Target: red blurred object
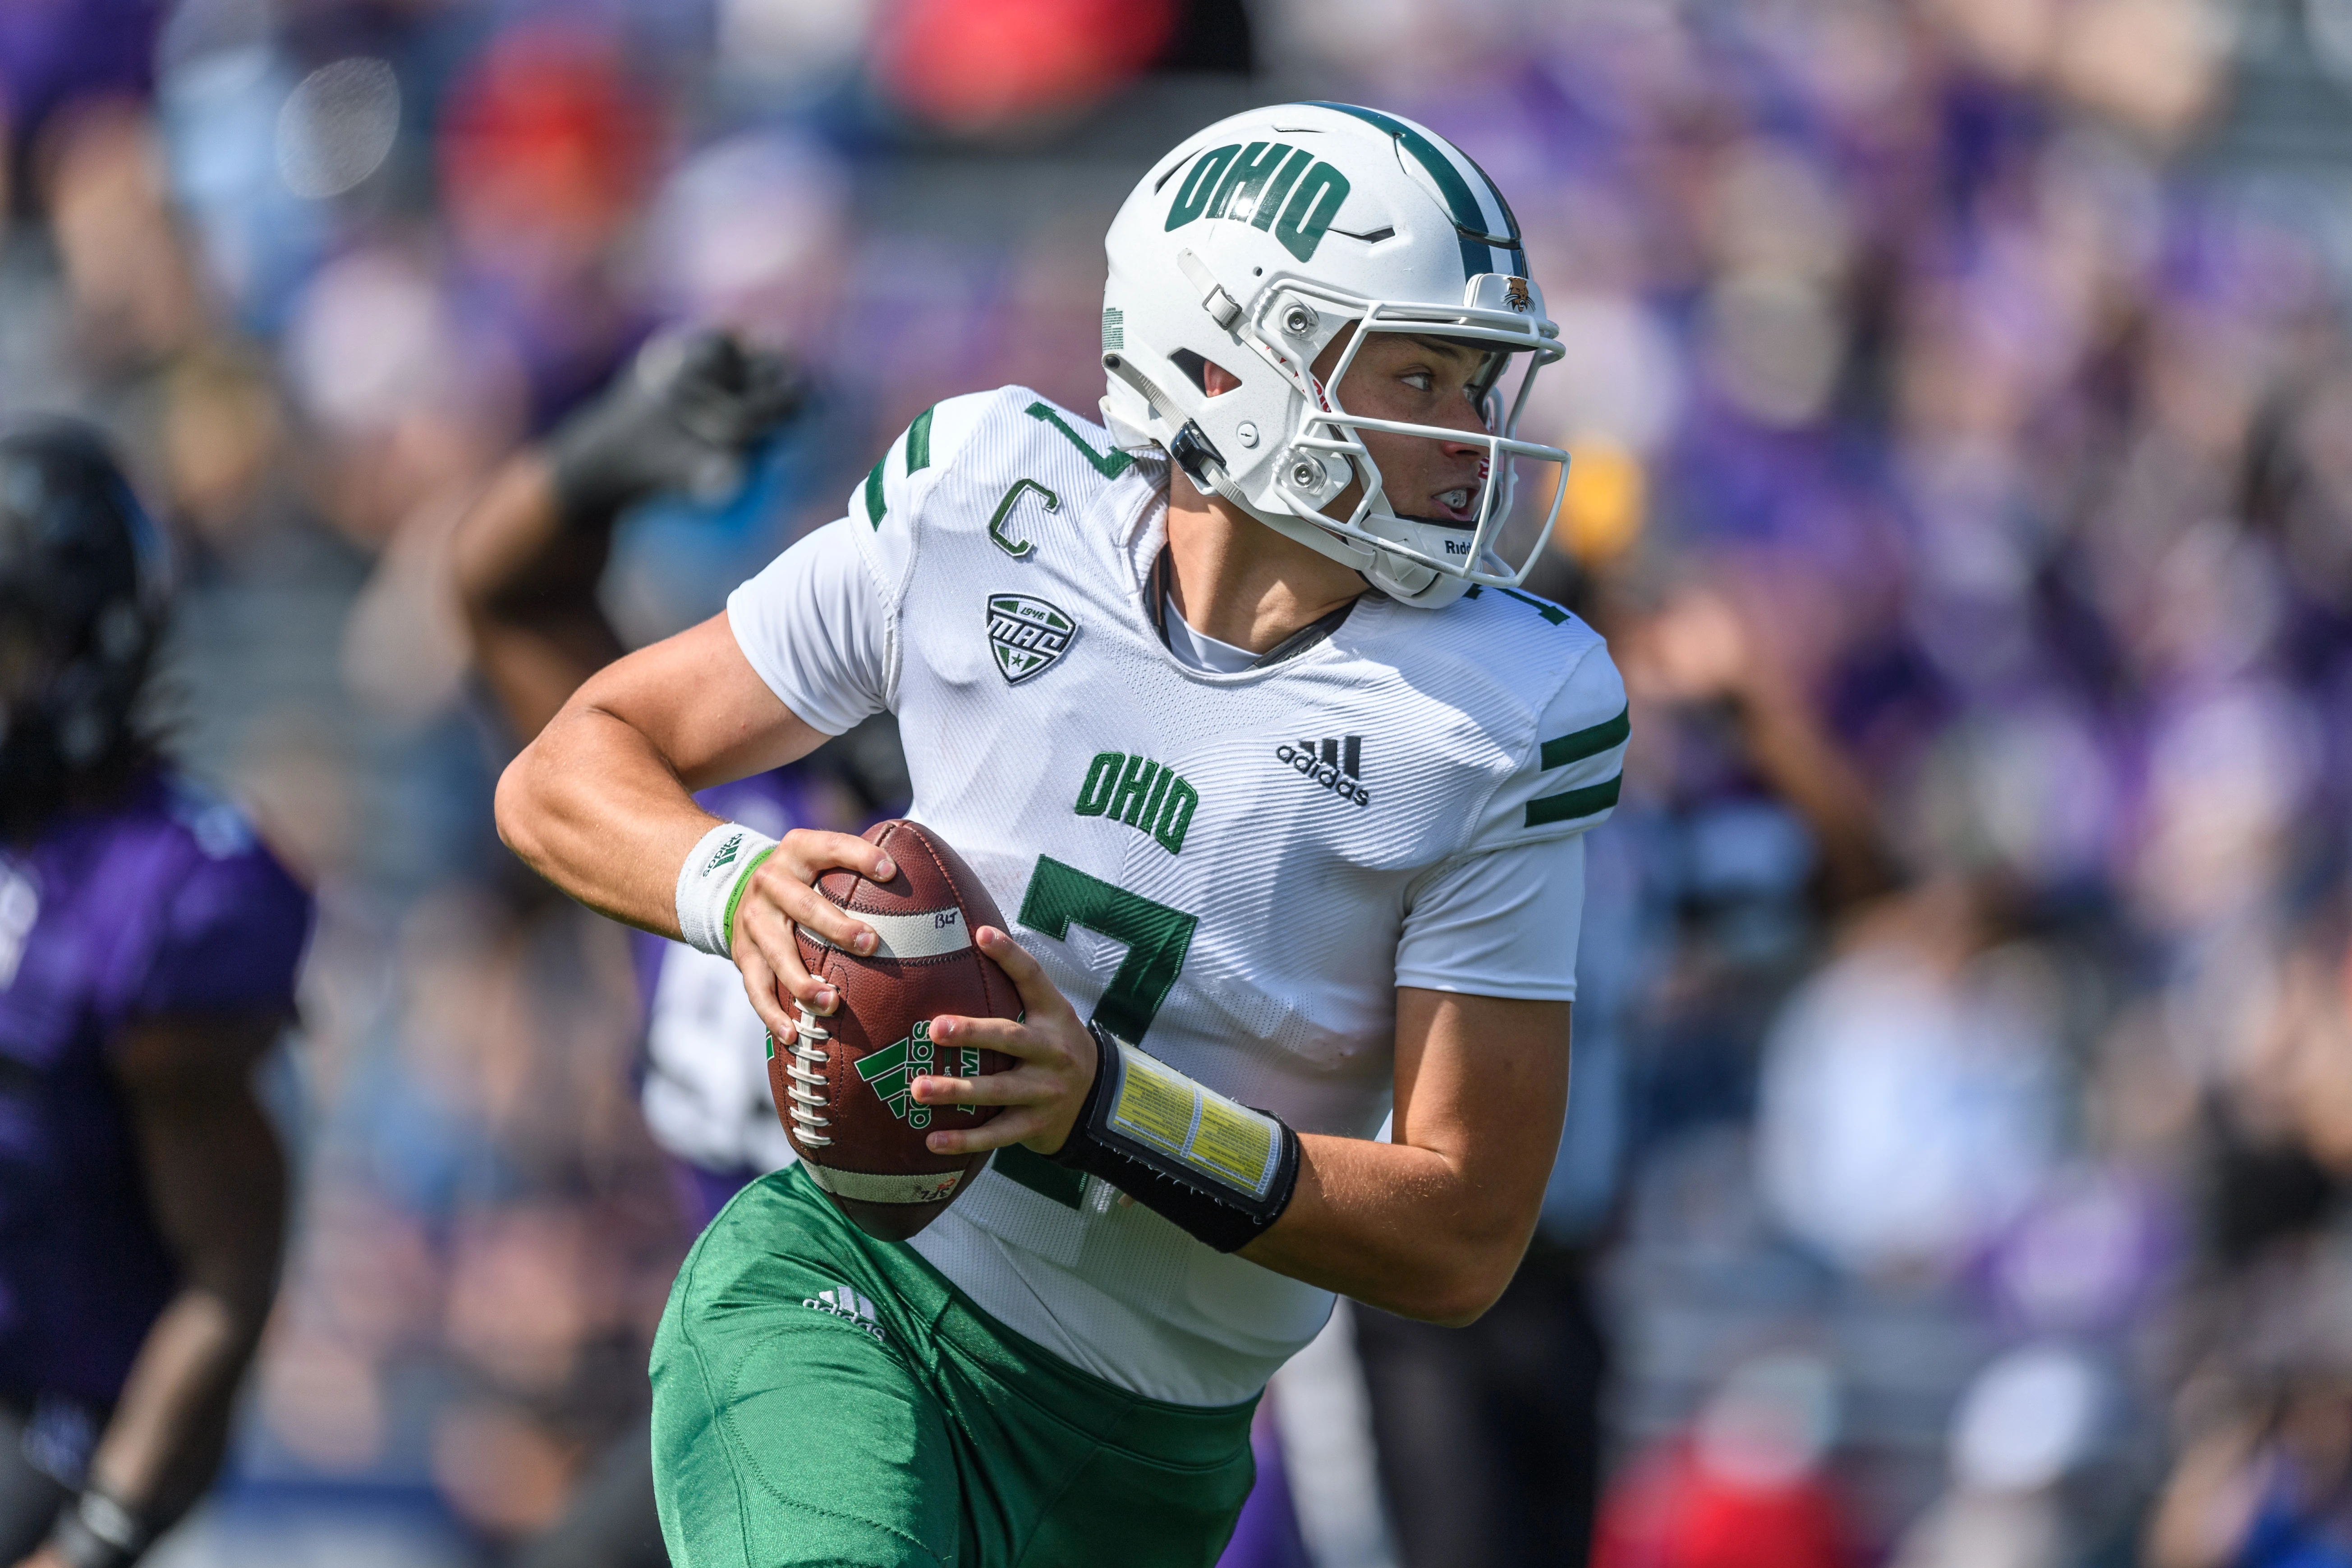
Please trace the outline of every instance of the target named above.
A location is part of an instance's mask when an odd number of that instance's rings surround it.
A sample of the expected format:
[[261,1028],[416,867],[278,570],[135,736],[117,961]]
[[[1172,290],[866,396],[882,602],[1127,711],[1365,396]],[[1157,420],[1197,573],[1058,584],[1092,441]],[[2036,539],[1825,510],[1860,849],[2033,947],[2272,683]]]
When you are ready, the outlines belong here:
[[1592,1568],[1844,1568],[1853,1561],[1843,1506],[1818,1472],[1808,1472],[1779,1485],[1749,1486],[1714,1472],[1697,1460],[1693,1443],[1678,1440],[1650,1452],[1616,1480],[1604,1502],[1594,1542]]
[[518,245],[583,250],[603,243],[627,218],[646,188],[661,148],[662,119],[655,100],[626,70],[619,40],[599,28],[559,21],[520,25],[500,35],[462,75],[451,90],[440,129],[439,163],[446,205],[467,249],[494,251]]
[[950,130],[980,132],[1097,101],[1150,65],[1170,40],[1179,16],[1176,0],[906,0],[892,14],[877,47],[877,70],[883,84],[903,108]]

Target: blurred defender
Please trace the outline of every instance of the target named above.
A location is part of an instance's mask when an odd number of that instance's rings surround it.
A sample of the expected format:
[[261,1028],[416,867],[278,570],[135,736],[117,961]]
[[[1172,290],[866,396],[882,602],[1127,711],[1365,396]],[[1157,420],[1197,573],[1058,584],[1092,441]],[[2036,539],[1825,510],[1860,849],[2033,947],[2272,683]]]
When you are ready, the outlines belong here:
[[[732,958],[780,1049],[819,1059],[835,994],[803,970],[793,931],[866,954],[882,937],[810,886],[829,867],[894,877],[877,847],[839,834],[765,838],[696,808],[688,790],[785,762],[883,708],[899,715],[920,819],[957,847],[1028,934],[972,933],[1023,992],[1024,1020],[934,1019],[932,1041],[1006,1051],[1021,1065],[989,1079],[916,1078],[914,1102],[1007,1106],[980,1130],[930,1131],[937,1152],[997,1151],[958,1203],[906,1247],[875,1243],[841,1218],[806,1163],[752,1184],[704,1232],[675,1286],[654,1355],[656,1479],[672,1558],[686,1564],[1213,1563],[1251,1486],[1248,1416],[1270,1373],[1318,1331],[1337,1290],[1413,1318],[1467,1322],[1496,1300],[1528,1244],[1561,1131],[1585,832],[1614,806],[1626,731],[1625,693],[1598,635],[1564,610],[1517,591],[1546,528],[1513,521],[1517,468],[1566,458],[1514,435],[1535,371],[1561,354],[1502,195],[1471,160],[1420,126],[1354,106],[1291,103],[1221,121],[1159,161],[1113,222],[1102,325],[1108,429],[1017,387],[948,400],[917,417],[828,525],[735,592],[725,616],[619,661],[585,684],[501,780],[499,827],[529,862],[591,906]],[[1372,1141],[1393,1098],[1393,1142]]]
[[250,1084],[254,1068],[292,1016],[294,975],[310,921],[309,900],[233,809],[172,775],[130,724],[164,610],[159,539],[94,431],[56,421],[0,435],[0,1561],[58,1568],[116,1568],[131,1563],[203,1493],[222,1458],[234,1398],[269,1313],[283,1239],[288,1179],[278,1140]]
[[[662,491],[719,491],[740,481],[744,455],[800,409],[803,390],[781,359],[747,350],[721,332],[657,341],[597,399],[572,416],[546,440],[511,456],[461,522],[454,564],[477,667],[519,739],[529,742],[593,672],[622,655],[622,644],[596,597],[618,519],[629,506]],[[668,1156],[685,1218],[698,1233],[744,1183],[793,1160],[767,1087],[763,1025],[744,1001],[736,970],[725,960],[650,936],[640,936],[637,972],[647,1016],[641,1100],[652,1136]],[[660,1568],[664,1563],[643,1426],[615,1444],[579,1483],[563,1518],[517,1558],[521,1568]],[[704,807],[778,835],[829,817],[812,805],[809,779],[787,767],[717,786],[698,797]]]

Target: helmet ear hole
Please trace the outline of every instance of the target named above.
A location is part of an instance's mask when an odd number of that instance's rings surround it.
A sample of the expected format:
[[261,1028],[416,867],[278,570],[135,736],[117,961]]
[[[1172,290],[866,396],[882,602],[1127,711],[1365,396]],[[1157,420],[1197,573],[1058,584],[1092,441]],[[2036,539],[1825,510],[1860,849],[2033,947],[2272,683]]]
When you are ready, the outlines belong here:
[[1205,396],[1213,398],[1240,388],[1243,384],[1241,378],[1220,364],[1189,349],[1179,349],[1171,352],[1168,358]]

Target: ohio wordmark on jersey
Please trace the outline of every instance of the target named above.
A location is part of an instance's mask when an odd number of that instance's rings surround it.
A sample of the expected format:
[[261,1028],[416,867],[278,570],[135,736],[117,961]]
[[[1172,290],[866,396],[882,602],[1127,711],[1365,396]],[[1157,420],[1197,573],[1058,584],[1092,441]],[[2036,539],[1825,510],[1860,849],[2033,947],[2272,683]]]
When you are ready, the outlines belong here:
[[[1275,1112],[1303,1131],[1371,1137],[1390,1108],[1396,986],[1540,998],[1570,997],[1576,916],[1583,832],[1613,807],[1626,733],[1624,692],[1600,637],[1573,616],[1531,595],[1487,588],[1431,611],[1366,595],[1327,638],[1272,666],[1217,676],[1180,662],[1159,636],[1145,596],[1165,535],[1165,464],[1115,449],[1103,429],[1018,387],[940,403],[890,446],[837,522],[805,540],[730,599],[730,625],[751,664],[800,717],[834,731],[886,705],[899,716],[919,819],[961,849],[1054,981],[1082,1012],[1230,1100]],[[1328,1294],[1204,1247],[1162,1218],[1017,1149],[1002,1152],[958,1205],[911,1244],[992,1315],[1076,1364],[1123,1386],[1182,1404],[1245,1399],[1327,1317]]]

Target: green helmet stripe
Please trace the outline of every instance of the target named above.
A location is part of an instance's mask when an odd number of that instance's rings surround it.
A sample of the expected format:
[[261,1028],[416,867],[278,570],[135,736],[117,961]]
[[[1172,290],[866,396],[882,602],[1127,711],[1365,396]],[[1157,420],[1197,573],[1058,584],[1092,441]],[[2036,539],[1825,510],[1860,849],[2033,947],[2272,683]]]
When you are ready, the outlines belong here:
[[1507,201],[1504,196],[1499,186],[1468,153],[1457,148],[1457,152],[1485,183],[1498,209],[1503,215],[1512,244],[1507,247],[1512,264],[1510,269],[1512,275],[1526,278],[1528,274],[1521,241],[1522,231]]
[[1423,165],[1445,199],[1457,234],[1466,279],[1498,269],[1491,252],[1500,250],[1509,258],[1517,275],[1526,275],[1517,222],[1492,181],[1478,170],[1504,216],[1511,244],[1496,247],[1488,241],[1489,225],[1468,182],[1449,158],[1417,129],[1383,113],[1359,106],[1326,100],[1309,100],[1308,104],[1359,118],[1392,137]]

